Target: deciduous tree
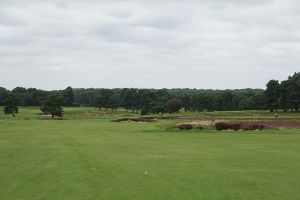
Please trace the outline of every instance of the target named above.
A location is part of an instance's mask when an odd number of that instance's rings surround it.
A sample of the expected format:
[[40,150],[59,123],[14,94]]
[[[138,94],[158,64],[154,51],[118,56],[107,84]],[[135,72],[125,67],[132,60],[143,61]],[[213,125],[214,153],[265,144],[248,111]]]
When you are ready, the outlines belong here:
[[4,109],[4,113],[7,114],[12,114],[13,117],[15,117],[15,113],[18,113],[18,100],[15,94],[12,93],[7,97],[6,102]]
[[63,96],[58,92],[52,92],[43,103],[41,107],[41,111],[45,114],[49,114],[52,116],[52,120],[55,116],[59,117],[63,117],[63,110],[62,106],[64,102]]

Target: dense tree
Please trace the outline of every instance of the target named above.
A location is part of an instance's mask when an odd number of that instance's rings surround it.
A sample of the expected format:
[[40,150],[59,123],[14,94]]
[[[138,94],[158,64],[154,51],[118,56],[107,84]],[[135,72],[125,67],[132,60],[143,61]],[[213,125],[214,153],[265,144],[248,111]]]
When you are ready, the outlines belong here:
[[11,91],[14,95],[15,95],[17,99],[18,105],[23,106],[25,106],[26,105],[24,100],[27,92],[26,88],[22,87],[17,87],[15,88]]
[[126,109],[126,112],[130,109],[134,108],[133,107],[133,105],[132,105],[134,93],[134,89],[125,88],[121,90],[120,95],[120,106]]
[[105,98],[104,100],[103,96],[97,96],[95,100],[94,106],[96,110],[97,109],[101,110],[101,108],[104,108],[105,102]]
[[279,105],[282,109],[283,107],[284,112],[287,112],[288,111],[289,103],[289,93],[290,81],[286,80],[284,81],[282,81],[279,88]]
[[153,102],[156,102],[156,98],[157,98],[155,91],[152,90],[142,89],[143,90],[139,90],[140,97],[139,106],[138,106],[141,110],[141,114],[143,115],[150,114],[150,112],[153,106],[154,106]]
[[166,112],[166,105],[159,101],[155,101],[157,102],[153,102],[151,103],[149,113],[154,114],[161,114]]
[[64,90],[62,91],[64,102],[64,106],[72,106],[74,103],[74,95],[72,87],[68,86],[70,87],[68,87]]
[[278,81],[276,80],[270,80],[267,84],[267,88],[265,92],[266,99],[267,105],[271,113],[272,112],[273,112],[275,108],[276,112],[278,108],[280,89],[280,85]]
[[266,99],[264,93],[260,92],[262,93],[258,93],[249,99],[252,101],[252,108],[250,109],[257,110],[264,110],[266,107]]
[[63,107],[64,99],[60,92],[51,92],[48,96],[46,100],[42,103],[41,110],[45,115],[51,114],[50,115],[52,116],[52,120],[55,116],[59,117],[62,117],[63,115],[63,110],[62,105]]
[[189,110],[191,110],[191,99],[190,95],[186,94],[185,93],[183,97],[182,95],[181,101],[184,108],[184,111],[187,112]]
[[298,112],[300,111],[300,73],[295,73],[294,75],[289,77],[288,80],[289,84],[288,85],[288,95],[289,101],[292,107],[292,110]]
[[239,109],[242,110],[252,110],[253,106],[253,102],[251,98],[247,98],[242,100],[241,100],[239,104]]
[[166,105],[167,111],[170,113],[174,113],[179,111],[182,107],[182,102],[180,100],[176,99],[172,99],[168,101]]
[[107,102],[107,107],[112,110],[112,111],[117,109],[119,104],[118,99],[118,95],[114,93],[113,93],[108,97]]
[[114,91],[107,89],[103,89],[101,92],[101,96],[103,97],[104,101],[103,100],[104,104],[103,106],[106,110],[110,108],[111,108],[111,100],[113,100],[115,99],[111,97],[114,95]]
[[156,97],[155,101],[151,105],[150,113],[154,114],[158,114],[167,112],[167,109],[166,104],[168,101],[168,100],[172,98],[169,93],[167,89],[161,89],[156,91]]
[[[72,106],[76,105],[87,106],[95,106],[95,108],[101,108],[114,110],[118,108],[123,108],[127,111],[130,110],[135,113],[146,114],[156,114],[168,112],[166,104],[170,99],[176,99],[180,100],[185,111],[199,112],[206,111],[204,112],[235,110],[242,110],[246,109],[259,110],[268,109],[272,111],[279,109],[286,111],[291,110],[299,112],[300,108],[300,73],[296,73],[292,76],[288,77],[288,79],[281,82],[274,80],[268,81],[266,90],[254,89],[218,90],[186,89],[139,89],[135,88],[113,89],[97,89],[93,88],[83,89],[73,89],[69,87],[64,90],[55,92],[62,94],[65,106]],[[31,106],[41,106],[47,99],[51,91],[45,91],[32,88],[27,89],[22,87],[17,87],[10,92],[16,96],[18,105]],[[3,106],[10,91],[0,87],[0,105]]]
[[7,98],[9,95],[9,91],[2,87],[0,87],[0,106],[4,106]]
[[84,106],[95,106],[96,102],[95,102],[97,98],[99,95],[100,89],[94,89],[92,88],[84,89],[80,88],[82,89],[73,89],[74,95],[74,100],[75,104],[78,104]]
[[243,99],[239,104],[239,109],[242,110],[264,110],[266,107],[266,102],[265,95],[262,93],[257,93],[256,95],[248,98]]
[[12,114],[13,117],[15,117],[15,113],[18,113],[18,100],[15,94],[11,93],[12,94],[9,94],[6,100],[5,106],[4,109],[4,113],[7,114]]
[[[73,89],[69,87],[61,91],[55,91],[63,94],[64,106],[76,105],[89,106],[95,106],[95,108],[114,109],[121,107],[136,113],[151,114],[167,112],[166,104],[169,99],[177,99],[181,100],[185,111],[203,111],[226,110],[236,110],[244,107],[238,105],[246,99],[252,102],[252,97],[264,90],[255,90],[251,89],[239,90],[229,90],[225,91],[219,90],[207,90],[185,89],[162,89],[158,90],[152,89],[138,89],[134,88],[116,89],[95,89],[91,88],[87,89]],[[41,106],[43,102],[45,102],[50,92],[31,88],[27,89],[21,87],[17,87],[12,91],[17,97],[19,105],[30,106]],[[2,100],[2,105],[4,105],[3,101],[7,98],[7,94],[9,91],[4,88],[0,89],[0,100]],[[252,106],[255,110],[255,105]]]
[[132,100],[132,108],[134,113],[139,113],[140,109],[140,103],[141,97],[138,89],[134,89],[135,92],[133,93]]

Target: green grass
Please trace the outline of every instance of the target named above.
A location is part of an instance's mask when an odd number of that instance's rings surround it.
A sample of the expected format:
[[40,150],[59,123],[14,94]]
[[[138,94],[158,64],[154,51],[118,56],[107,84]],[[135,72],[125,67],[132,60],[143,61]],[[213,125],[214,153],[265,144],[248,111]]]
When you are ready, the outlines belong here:
[[[300,130],[267,130],[255,132],[229,132],[203,131],[197,132],[167,131],[167,127],[177,122],[175,121],[163,121],[151,123],[116,123],[109,121],[115,117],[134,116],[123,111],[108,114],[102,111],[95,111],[91,108],[67,108],[65,114],[67,120],[39,120],[41,116],[37,108],[22,108],[16,119],[0,113],[0,200],[93,200],[97,199],[132,200],[188,200],[192,199],[215,200],[247,199],[252,200],[293,200],[300,199]],[[234,117],[234,113],[223,113],[229,116]]]

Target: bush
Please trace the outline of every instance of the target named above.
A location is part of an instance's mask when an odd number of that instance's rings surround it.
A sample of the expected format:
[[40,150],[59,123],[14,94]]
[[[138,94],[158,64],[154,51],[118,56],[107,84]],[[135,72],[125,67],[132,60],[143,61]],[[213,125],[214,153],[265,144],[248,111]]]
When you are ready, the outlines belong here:
[[240,123],[233,123],[232,125],[231,123],[231,128],[236,131],[240,130],[242,128],[242,124]]
[[179,130],[192,130],[193,129],[193,125],[189,124],[179,124],[174,127],[181,129]]
[[265,128],[264,125],[260,124],[247,124],[243,126],[243,130],[261,130]]
[[171,99],[173,100],[169,100],[166,105],[166,108],[169,113],[174,113],[179,111],[182,107],[182,103],[181,101],[176,99]]
[[237,131],[241,129],[242,125],[241,123],[224,122],[218,122],[216,123],[215,124],[216,130],[233,130]]
[[216,123],[215,124],[216,130],[227,130],[228,128],[228,123],[222,122],[218,122]]
[[214,124],[216,125],[215,126],[216,130],[233,130],[237,131],[241,129],[246,130],[261,130],[265,128],[265,126],[261,124],[254,124],[256,123],[246,124],[229,122],[218,122]]

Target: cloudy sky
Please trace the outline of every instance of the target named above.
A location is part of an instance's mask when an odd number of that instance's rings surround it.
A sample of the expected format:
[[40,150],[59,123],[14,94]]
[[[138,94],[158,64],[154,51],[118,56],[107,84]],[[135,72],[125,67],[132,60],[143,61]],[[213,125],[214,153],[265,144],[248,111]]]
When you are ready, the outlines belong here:
[[73,0],[0,0],[0,86],[11,89],[17,86],[34,87],[45,89],[61,89],[70,85],[74,87],[104,87],[108,88],[123,87],[154,88],[210,88],[214,89],[237,88],[264,88],[266,82],[272,78],[282,80],[296,71],[300,71],[300,0],[150,0],[89,0],[83,1]]

